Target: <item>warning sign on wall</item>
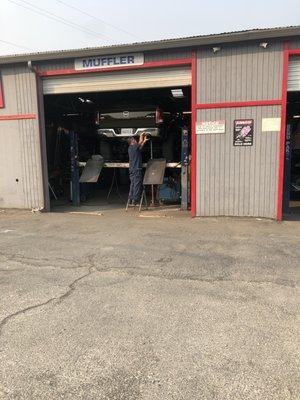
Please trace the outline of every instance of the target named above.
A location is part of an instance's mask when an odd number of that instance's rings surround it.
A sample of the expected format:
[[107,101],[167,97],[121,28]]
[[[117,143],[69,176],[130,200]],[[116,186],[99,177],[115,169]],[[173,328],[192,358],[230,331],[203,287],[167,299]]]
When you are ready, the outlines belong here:
[[220,120],[216,121],[202,121],[196,124],[196,134],[206,134],[221,133],[225,133],[226,131],[226,125],[225,120]]
[[234,120],[233,146],[252,146],[253,144],[254,124],[254,120],[252,119],[243,120],[239,119],[240,120]]

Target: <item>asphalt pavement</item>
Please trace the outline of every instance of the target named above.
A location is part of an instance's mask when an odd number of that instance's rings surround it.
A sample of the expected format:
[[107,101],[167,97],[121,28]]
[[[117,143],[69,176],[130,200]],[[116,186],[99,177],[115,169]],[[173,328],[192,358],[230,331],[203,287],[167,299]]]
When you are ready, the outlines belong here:
[[45,400],[89,400],[299,400],[299,305],[300,221],[279,222],[259,219],[212,218],[194,219],[173,214],[139,216],[133,211],[112,210],[101,214],[33,213],[22,211],[3,211],[0,215],[0,399]]

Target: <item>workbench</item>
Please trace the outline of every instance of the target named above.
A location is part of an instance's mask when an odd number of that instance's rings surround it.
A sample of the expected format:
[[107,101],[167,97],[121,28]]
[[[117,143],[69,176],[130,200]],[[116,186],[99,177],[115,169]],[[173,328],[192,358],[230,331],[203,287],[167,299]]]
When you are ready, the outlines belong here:
[[[129,163],[125,162],[105,162],[103,165],[103,167],[108,168],[129,168]],[[171,162],[170,163],[166,163],[166,168],[181,168],[181,163]],[[78,162],[79,167],[84,167],[86,164],[86,162]],[[147,164],[148,163],[144,163],[142,164],[143,168],[146,168]]]

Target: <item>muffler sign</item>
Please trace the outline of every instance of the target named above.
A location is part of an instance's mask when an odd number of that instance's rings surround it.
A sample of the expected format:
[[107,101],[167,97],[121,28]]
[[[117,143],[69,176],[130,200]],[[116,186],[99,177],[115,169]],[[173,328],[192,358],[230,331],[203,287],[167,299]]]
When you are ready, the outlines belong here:
[[123,67],[127,66],[140,65],[144,64],[144,53],[131,53],[129,54],[113,55],[97,56],[87,57],[85,58],[75,59],[75,69],[77,70],[96,69],[116,67]]

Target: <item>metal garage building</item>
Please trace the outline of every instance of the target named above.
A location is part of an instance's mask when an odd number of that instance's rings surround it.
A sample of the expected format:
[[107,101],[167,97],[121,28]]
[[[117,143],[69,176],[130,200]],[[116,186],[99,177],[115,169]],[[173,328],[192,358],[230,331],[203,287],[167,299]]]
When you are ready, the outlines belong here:
[[[283,214],[285,146],[287,95],[288,91],[300,92],[300,27],[264,29],[115,46],[9,56],[0,57],[0,208],[38,208],[49,210],[49,196],[46,151],[43,94],[122,90],[191,85],[192,122],[191,135],[191,212],[193,216],[257,216],[281,220]],[[234,121],[253,120],[253,143],[249,146],[233,146]]]

